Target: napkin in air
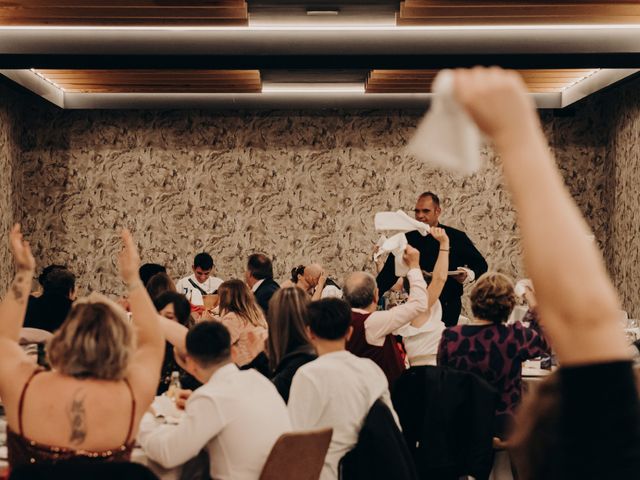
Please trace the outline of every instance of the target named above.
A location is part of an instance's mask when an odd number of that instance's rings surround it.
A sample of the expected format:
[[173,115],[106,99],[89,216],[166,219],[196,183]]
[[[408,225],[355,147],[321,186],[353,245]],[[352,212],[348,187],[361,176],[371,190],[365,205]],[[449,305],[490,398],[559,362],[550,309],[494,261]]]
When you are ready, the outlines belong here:
[[389,253],[393,254],[395,259],[395,274],[399,277],[405,277],[410,268],[403,262],[403,255],[408,243],[404,233],[398,233],[384,241],[374,256],[374,260],[382,255]]
[[452,70],[442,70],[436,77],[433,84],[433,98],[431,107],[424,118],[420,123],[413,137],[407,147],[407,151],[423,162],[448,169],[464,175],[471,175],[481,167],[481,135],[475,123],[456,99],[454,93],[454,75]]
[[531,280],[529,279],[521,279],[515,284],[514,291],[515,295],[520,298],[524,297],[527,288],[533,290],[533,285]]
[[375,230],[391,230],[403,232],[418,231],[422,236],[426,236],[430,231],[430,226],[411,217],[401,210],[394,212],[379,212],[375,214],[374,221]]

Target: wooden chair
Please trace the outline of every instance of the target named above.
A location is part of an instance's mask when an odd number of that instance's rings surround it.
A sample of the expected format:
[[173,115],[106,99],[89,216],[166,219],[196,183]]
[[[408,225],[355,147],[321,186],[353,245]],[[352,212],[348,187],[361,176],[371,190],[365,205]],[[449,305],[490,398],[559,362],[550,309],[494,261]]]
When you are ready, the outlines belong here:
[[333,428],[319,430],[287,433],[282,435],[276,442],[271,451],[264,466],[259,480],[318,480],[320,475],[332,436]]

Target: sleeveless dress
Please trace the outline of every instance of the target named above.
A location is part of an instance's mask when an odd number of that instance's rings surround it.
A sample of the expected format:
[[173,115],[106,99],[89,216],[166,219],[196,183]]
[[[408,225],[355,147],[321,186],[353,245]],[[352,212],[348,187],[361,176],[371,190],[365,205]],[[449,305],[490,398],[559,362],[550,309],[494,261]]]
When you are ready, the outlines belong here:
[[20,396],[18,416],[19,424],[19,431],[15,432],[7,425],[7,437],[8,459],[11,469],[22,465],[45,462],[50,463],[72,460],[86,460],[94,462],[129,462],[134,444],[134,439],[130,438],[133,430],[136,404],[131,387],[128,381],[124,380],[130,392],[132,406],[128,432],[124,444],[117,448],[103,451],[93,451],[52,446],[38,443],[24,436],[22,418],[25,393],[33,378],[44,370],[35,370],[26,383]]

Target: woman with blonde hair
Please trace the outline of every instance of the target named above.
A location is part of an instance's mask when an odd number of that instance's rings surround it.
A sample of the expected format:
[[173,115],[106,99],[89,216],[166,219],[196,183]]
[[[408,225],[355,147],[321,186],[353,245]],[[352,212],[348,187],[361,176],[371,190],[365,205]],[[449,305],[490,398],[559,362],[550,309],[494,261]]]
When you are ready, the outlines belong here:
[[243,281],[235,279],[223,282],[218,288],[219,300],[219,315],[213,319],[220,322],[229,330],[232,344],[236,346],[236,353],[235,362],[240,367],[250,363],[264,348],[264,342],[268,337],[267,325],[262,311],[258,305],[251,291]]
[[120,275],[128,286],[134,326],[130,325],[126,312],[115,303],[100,295],[94,294],[75,303],[66,320],[50,341],[48,353],[52,371],[43,371],[28,358],[18,344],[18,340],[35,266],[29,245],[22,237],[18,224],[10,232],[10,246],[16,266],[16,274],[8,293],[0,304],[0,391],[7,417],[7,440],[9,463],[12,468],[31,463],[54,462],[80,457],[93,461],[125,461],[129,459],[140,419],[153,400],[158,382],[164,346],[154,308],[138,275],[139,255],[129,231],[122,232],[123,249],[119,257]]

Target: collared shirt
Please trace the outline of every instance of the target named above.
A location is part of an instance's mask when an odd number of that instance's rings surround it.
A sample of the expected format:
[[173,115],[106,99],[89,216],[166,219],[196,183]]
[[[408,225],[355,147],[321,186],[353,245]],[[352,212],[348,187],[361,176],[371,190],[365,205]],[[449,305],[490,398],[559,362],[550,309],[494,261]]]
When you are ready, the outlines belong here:
[[178,425],[158,425],[146,414],[137,439],[149,458],[166,468],[173,468],[194,457],[206,446],[209,456],[211,478],[218,480],[257,480],[275,441],[284,433],[291,431],[291,425],[285,403],[271,382],[254,370],[240,371],[233,363],[222,367],[213,374],[208,382],[194,392],[187,402],[184,415]]
[[442,306],[438,299],[427,312],[420,314],[419,318],[423,319],[427,317],[426,321],[419,327],[414,327],[411,323],[403,326],[393,333],[402,336],[408,360],[410,366],[437,365],[437,354],[443,331],[447,328],[442,321]]
[[254,292],[255,293],[259,287],[264,281],[266,279],[260,279],[259,281],[258,279],[251,289],[253,293]]
[[212,293],[218,289],[218,287],[224,282],[220,278],[211,276],[203,283],[198,282],[194,274],[179,280],[176,284],[176,289],[178,293],[185,295],[192,305],[204,305],[201,292],[188,281],[191,280],[199,287],[207,293]]
[[386,376],[372,360],[358,357],[347,351],[339,351],[323,355],[299,368],[294,376],[290,392],[288,407],[293,427],[297,430],[305,430],[331,427],[334,431],[321,475],[320,480],[336,480],[338,476],[338,464],[341,458],[356,445],[361,427],[366,416],[375,401],[380,398],[389,408],[398,423],[390,398]]
[[[415,268],[408,271],[407,275],[410,285],[410,294],[406,303],[392,308],[385,311],[376,311],[370,314],[365,323],[365,330],[366,340],[370,345],[379,346],[384,346],[385,336],[391,333],[410,322],[417,316],[422,313],[427,311],[428,305],[428,301],[427,286],[420,269]],[[352,310],[361,313],[366,314],[370,312],[354,307]]]

